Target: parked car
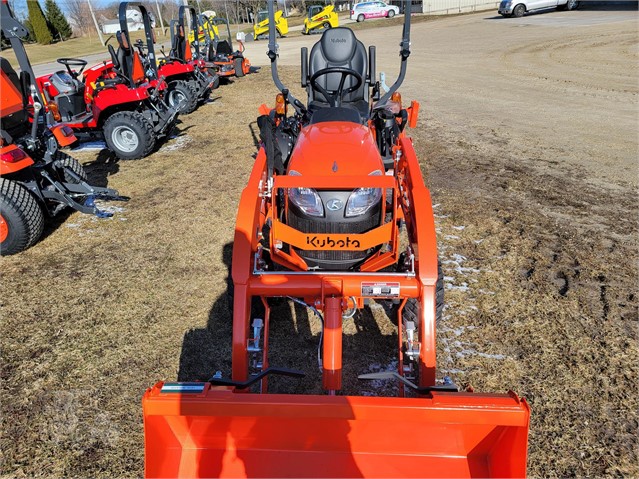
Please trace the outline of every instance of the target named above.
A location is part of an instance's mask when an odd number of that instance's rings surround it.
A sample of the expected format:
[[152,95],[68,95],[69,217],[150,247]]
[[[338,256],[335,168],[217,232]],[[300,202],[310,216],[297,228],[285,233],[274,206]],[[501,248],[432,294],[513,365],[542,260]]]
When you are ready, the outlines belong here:
[[498,9],[498,13],[505,17],[521,17],[526,13],[532,11],[556,7],[559,10],[574,10],[578,8],[579,4],[579,0],[502,0]]
[[350,19],[359,22],[372,18],[385,18],[383,17],[391,18],[400,12],[399,7],[393,5],[389,5],[380,1],[370,1],[355,4],[350,12]]

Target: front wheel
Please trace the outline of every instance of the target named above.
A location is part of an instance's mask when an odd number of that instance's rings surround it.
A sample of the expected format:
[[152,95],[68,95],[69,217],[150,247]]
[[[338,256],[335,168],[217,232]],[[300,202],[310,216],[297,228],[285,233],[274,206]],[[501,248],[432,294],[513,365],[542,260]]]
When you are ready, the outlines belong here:
[[32,194],[23,186],[19,183],[5,178],[0,178],[0,255],[4,256],[18,253],[32,246],[41,237],[44,227],[44,212]]
[[513,10],[512,16],[516,18],[524,17],[523,16],[526,10],[525,6],[522,4],[517,4]]
[[359,14],[357,17],[357,22],[363,22],[365,20],[365,16],[363,14]]
[[328,22],[324,22],[326,23],[322,23],[324,24],[322,25],[325,30],[327,30],[331,28],[331,24]]
[[155,145],[156,138],[154,134],[152,125],[141,113],[125,111],[123,112],[118,112],[109,117],[104,124],[104,132],[105,140],[109,149],[114,152],[117,157],[121,159],[128,160],[140,159],[150,154]]
[[190,83],[186,81],[179,80],[169,83],[168,87],[168,91],[165,97],[167,106],[173,108],[177,108],[179,113],[186,114],[192,113],[197,107],[198,98],[195,90]]
[[235,76],[239,78],[245,76],[243,68],[243,59],[241,58],[235,58],[233,62],[234,66],[235,74]]
[[579,5],[579,2],[576,0],[568,0],[566,4],[566,9],[570,11],[573,10],[577,9]]
[[395,15],[395,11],[393,10],[389,10],[387,14],[388,19],[389,18],[393,18]]

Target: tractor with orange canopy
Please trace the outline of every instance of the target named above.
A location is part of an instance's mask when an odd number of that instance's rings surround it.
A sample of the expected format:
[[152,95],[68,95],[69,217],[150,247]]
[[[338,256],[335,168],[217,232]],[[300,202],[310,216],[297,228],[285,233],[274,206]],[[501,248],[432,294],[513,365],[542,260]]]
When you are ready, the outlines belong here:
[[[365,48],[350,28],[329,28],[311,50],[301,50],[301,82],[307,93],[306,105],[294,96],[278,77],[273,0],[269,0],[270,29],[268,54],[277,94],[274,108],[260,107],[260,149],[239,204],[232,255],[233,302],[232,377],[216,373],[206,382],[160,382],[144,393],[145,477],[521,477],[526,475],[529,406],[516,394],[460,392],[450,379],[438,373],[436,359],[436,325],[442,321],[443,279],[439,270],[434,217],[429,193],[422,178],[420,164],[406,129],[417,127],[419,103],[404,104],[398,90],[405,77],[410,50],[410,14],[405,16],[400,51],[400,73],[394,84],[383,95],[376,79],[376,47]],[[354,366],[344,363],[343,323],[371,301],[393,303],[397,329],[396,370],[358,375],[361,380],[398,381],[398,397],[341,395],[343,373]],[[280,394],[269,392],[269,377],[277,374],[299,379],[306,371],[276,367],[270,346],[271,318],[275,300],[284,297],[304,306],[319,318],[321,331],[316,347],[324,394]]]

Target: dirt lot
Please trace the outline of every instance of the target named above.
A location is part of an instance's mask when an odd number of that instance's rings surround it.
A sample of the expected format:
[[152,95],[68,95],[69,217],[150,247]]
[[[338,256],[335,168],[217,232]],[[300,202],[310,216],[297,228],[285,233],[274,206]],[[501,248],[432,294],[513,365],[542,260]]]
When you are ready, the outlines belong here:
[[[422,101],[422,120],[412,135],[435,201],[448,305],[438,335],[440,372],[480,391],[514,390],[527,398],[533,408],[528,468],[531,476],[638,476],[637,447],[637,364],[637,147],[638,43],[635,13],[627,12],[628,21],[604,21],[609,12],[546,13],[547,19],[574,16],[556,25],[538,15],[512,21],[481,14],[417,23],[413,31],[413,54],[403,96]],[[111,220],[98,220],[75,213],[51,226],[42,242],[21,255],[2,259],[2,463],[1,472],[11,477],[54,476],[141,476],[143,452],[140,399],[143,390],[159,379],[194,379],[218,370],[229,373],[231,327],[225,293],[235,214],[241,190],[251,170],[257,105],[274,99],[269,72],[265,71],[216,90],[216,99],[182,121],[179,135],[146,160],[114,163],[104,152],[77,151],[95,181],[108,184],[133,198]],[[346,393],[373,394],[385,389],[355,381],[356,374],[388,368],[393,362],[394,328],[379,306],[372,306],[345,324]],[[315,354],[319,331],[311,313],[283,303],[277,307],[272,333],[273,364],[308,369],[309,375],[302,383],[272,381],[280,391],[316,391]],[[378,44],[378,69],[394,76],[400,27],[357,31],[361,40]],[[299,46],[317,38],[292,38],[281,40],[283,75],[291,86],[298,77]],[[264,62],[264,42],[249,47],[253,63]]]

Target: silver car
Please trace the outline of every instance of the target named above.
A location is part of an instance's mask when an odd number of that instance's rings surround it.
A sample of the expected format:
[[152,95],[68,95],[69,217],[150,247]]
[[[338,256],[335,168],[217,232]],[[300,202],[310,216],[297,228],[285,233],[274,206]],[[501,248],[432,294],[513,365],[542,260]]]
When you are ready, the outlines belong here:
[[579,7],[579,0],[502,0],[499,6],[498,13],[505,17],[521,17],[528,12],[542,9],[555,8],[559,10],[573,10]]

